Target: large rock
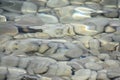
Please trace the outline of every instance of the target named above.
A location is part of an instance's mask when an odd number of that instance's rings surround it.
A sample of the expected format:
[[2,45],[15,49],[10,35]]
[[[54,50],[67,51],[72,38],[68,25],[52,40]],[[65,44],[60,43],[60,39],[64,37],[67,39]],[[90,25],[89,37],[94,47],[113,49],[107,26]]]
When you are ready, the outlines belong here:
[[5,23],[0,23],[0,35],[16,35],[18,32],[17,27],[14,26],[13,22],[3,22]]
[[56,16],[46,14],[40,13],[42,14],[38,14],[38,15],[44,23],[58,23],[58,20]]
[[57,0],[51,1],[53,0],[48,0],[47,5],[49,7],[61,7],[65,6],[69,4],[69,1],[67,0]]
[[38,12],[37,11],[37,7],[34,3],[30,2],[24,2],[22,8],[21,7],[21,12],[24,14],[29,14]]
[[87,69],[81,69],[77,71],[76,71],[74,76],[72,76],[72,80],[87,80],[91,75],[91,70]]

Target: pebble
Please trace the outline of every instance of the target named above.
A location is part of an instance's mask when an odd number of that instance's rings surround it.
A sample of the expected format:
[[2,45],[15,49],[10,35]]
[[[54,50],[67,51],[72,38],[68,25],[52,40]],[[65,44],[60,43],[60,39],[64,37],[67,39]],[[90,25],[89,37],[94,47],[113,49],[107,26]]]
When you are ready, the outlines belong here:
[[112,26],[108,26],[105,28],[105,32],[108,33],[112,33],[116,31],[115,28],[111,27]]
[[7,20],[5,16],[1,15],[0,16],[0,24],[2,22],[6,22]]
[[70,3],[73,5],[83,5],[85,1],[86,0],[70,0]]
[[76,70],[75,75],[72,76],[72,80],[86,80],[90,77],[91,73],[91,70],[87,69],[81,69],[77,71]]
[[38,15],[44,23],[58,23],[58,21],[57,17],[53,16],[54,15],[42,14],[43,13],[39,14]]
[[37,7],[34,3],[30,2],[24,2],[22,6],[21,10],[23,14],[33,14],[37,12]]
[[58,7],[63,7],[69,4],[69,1],[67,0],[54,0],[54,3],[52,0],[48,0],[47,5],[49,7],[53,7],[51,8]]

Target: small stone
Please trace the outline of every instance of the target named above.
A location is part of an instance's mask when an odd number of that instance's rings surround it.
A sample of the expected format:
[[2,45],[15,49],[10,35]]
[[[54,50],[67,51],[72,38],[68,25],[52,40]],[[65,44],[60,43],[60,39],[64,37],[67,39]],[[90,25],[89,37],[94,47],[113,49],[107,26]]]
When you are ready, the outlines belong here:
[[[93,50],[99,50],[100,48],[100,42],[96,39],[91,39],[89,42],[90,49]],[[93,46],[93,44],[94,44],[94,45]]]
[[98,71],[97,75],[97,79],[100,80],[110,80],[107,76],[106,72],[108,71]]
[[96,80],[97,78],[97,72],[96,71],[92,71],[91,74],[90,78],[87,80]]
[[54,80],[51,78],[47,77],[43,77],[39,80]]
[[43,54],[43,53],[49,49],[49,45],[48,47],[47,43],[44,43],[40,45],[39,52]]
[[91,70],[87,69],[81,69],[77,71],[76,70],[75,75],[72,76],[72,80],[87,80],[91,75]]
[[2,34],[7,35],[16,35],[18,32],[17,28],[16,28],[12,22],[3,22],[5,23],[0,23],[0,35],[4,35]]
[[99,53],[98,58],[100,58],[102,60],[109,60],[110,58],[110,56],[108,54],[104,53],[100,54]]
[[89,62],[85,64],[85,66],[87,69],[96,70],[97,71],[102,69],[103,68],[100,64],[93,62]]
[[73,5],[80,5],[85,4],[83,3],[87,0],[70,0],[70,3]]
[[45,14],[41,13],[42,14],[38,14],[38,15],[44,23],[58,23],[58,21],[57,17],[56,17],[52,15]]
[[5,16],[1,15],[0,16],[0,22],[6,22],[7,20]]
[[110,33],[112,33],[116,31],[113,27],[109,26],[108,25],[105,29],[105,32]]
[[54,7],[52,8],[57,7],[63,7],[69,4],[69,1],[67,0],[54,0],[54,3],[52,0],[48,0],[47,5],[49,7]]
[[36,13],[37,11],[37,7],[34,3],[30,2],[24,2],[22,7],[21,10],[23,14],[27,14]]
[[115,42],[120,42],[120,35],[113,35],[112,38]]

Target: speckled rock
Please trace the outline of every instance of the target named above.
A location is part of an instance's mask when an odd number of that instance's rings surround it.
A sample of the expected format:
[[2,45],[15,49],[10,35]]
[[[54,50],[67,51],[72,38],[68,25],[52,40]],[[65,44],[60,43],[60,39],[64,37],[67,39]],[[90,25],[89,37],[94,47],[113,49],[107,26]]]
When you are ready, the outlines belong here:
[[54,0],[54,3],[52,0],[48,0],[47,5],[49,7],[61,7],[65,6],[69,4],[69,1],[67,0]]

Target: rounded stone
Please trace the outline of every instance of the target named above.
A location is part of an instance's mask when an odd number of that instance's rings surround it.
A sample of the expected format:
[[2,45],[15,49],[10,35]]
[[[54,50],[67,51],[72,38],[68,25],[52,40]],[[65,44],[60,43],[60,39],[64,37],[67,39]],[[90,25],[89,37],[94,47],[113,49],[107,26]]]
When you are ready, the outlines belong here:
[[37,11],[37,7],[34,3],[30,2],[24,2],[22,7],[21,10],[23,14],[27,14],[36,13]]
[[108,26],[105,28],[105,32],[108,33],[112,33],[116,31],[115,28],[111,27],[112,26]]
[[57,17],[53,16],[54,15],[42,14],[43,13],[39,14],[38,15],[44,23],[58,23],[58,21]]
[[0,16],[0,22],[6,22],[7,20],[5,16],[1,15]]
[[102,69],[103,68],[100,64],[93,62],[89,62],[85,64],[85,66],[87,69],[96,70],[97,71]]

